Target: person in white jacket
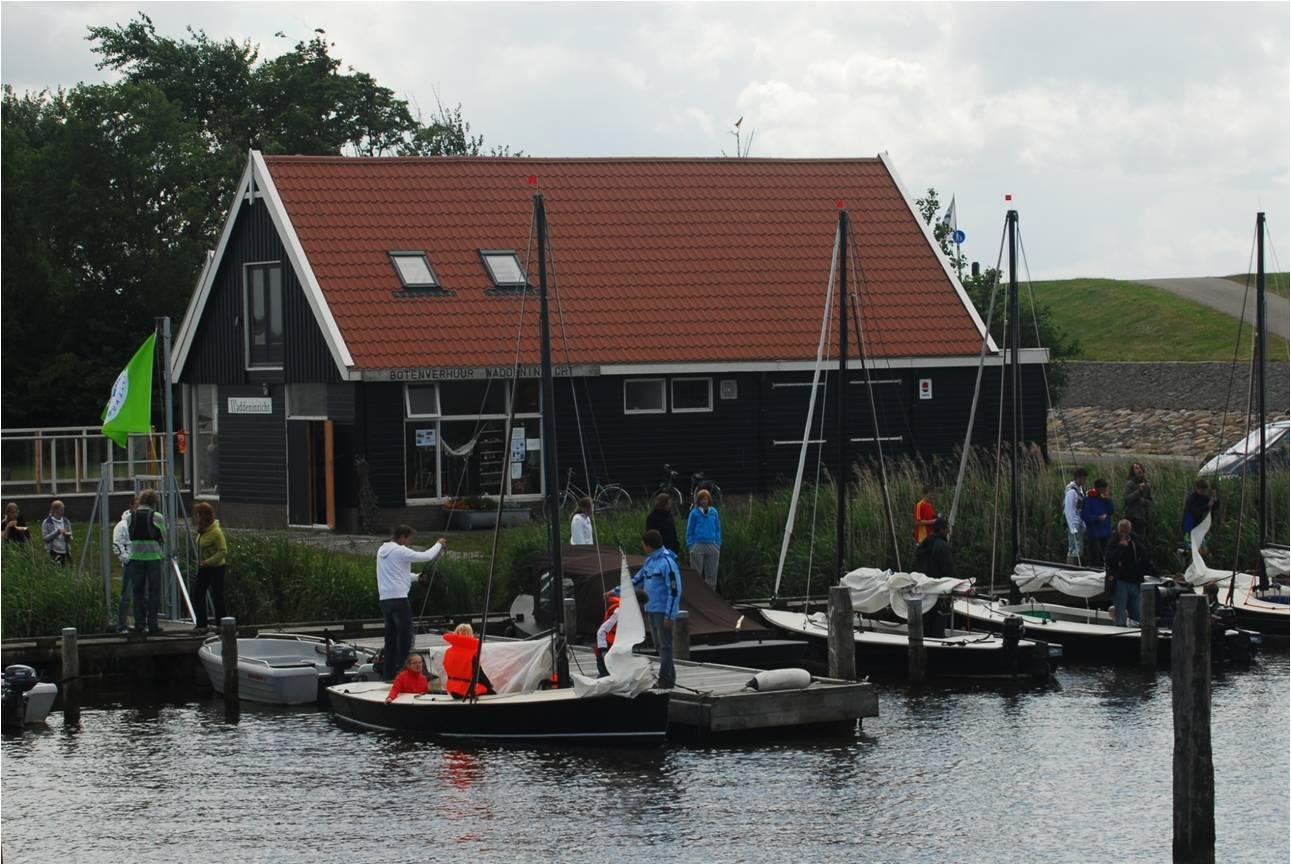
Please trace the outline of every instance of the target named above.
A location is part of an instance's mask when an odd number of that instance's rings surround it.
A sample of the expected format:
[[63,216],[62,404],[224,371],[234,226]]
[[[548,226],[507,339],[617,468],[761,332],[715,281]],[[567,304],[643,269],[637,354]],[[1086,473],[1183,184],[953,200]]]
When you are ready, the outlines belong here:
[[413,629],[411,608],[408,595],[414,577],[410,566],[415,562],[429,562],[435,559],[446,546],[447,540],[441,537],[431,548],[423,551],[413,550],[410,545],[415,531],[409,525],[399,525],[394,530],[391,540],[382,544],[378,551],[376,572],[380,606],[384,621],[383,675],[388,682],[394,679],[413,647]]
[[591,545],[595,544],[592,519],[591,517],[593,504],[591,498],[582,498],[578,504],[578,509],[571,519],[571,545]]
[[1072,481],[1067,484],[1064,490],[1063,512],[1068,531],[1068,545],[1066,561],[1067,565],[1079,565],[1084,542],[1085,526],[1082,515],[1085,498],[1085,484],[1088,476],[1085,468],[1077,468]]
[[113,551],[123,566],[122,587],[118,607],[118,633],[127,633],[127,611],[131,594],[130,571],[124,567],[129,560],[130,553],[129,516],[138,506],[138,498],[134,497],[131,501],[129,508],[122,512],[121,518],[114,528],[112,539]]

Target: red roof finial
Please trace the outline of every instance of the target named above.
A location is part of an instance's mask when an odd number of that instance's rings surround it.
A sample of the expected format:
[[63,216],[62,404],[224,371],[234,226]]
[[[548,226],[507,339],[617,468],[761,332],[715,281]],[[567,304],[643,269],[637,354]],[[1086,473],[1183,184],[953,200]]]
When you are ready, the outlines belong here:
[[1004,197],[1004,201],[1008,202],[1012,201],[1012,194],[1005,193]]
[[837,209],[843,209],[845,205],[844,199],[840,198],[836,198],[834,203]]
[[536,186],[538,181],[536,175],[530,174],[527,178],[527,182],[529,186]]

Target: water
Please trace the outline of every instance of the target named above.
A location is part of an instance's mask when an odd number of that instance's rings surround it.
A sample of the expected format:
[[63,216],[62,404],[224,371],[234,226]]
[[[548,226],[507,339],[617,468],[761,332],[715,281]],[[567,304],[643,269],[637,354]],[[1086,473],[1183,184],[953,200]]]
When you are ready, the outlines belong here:
[[[2,741],[3,859],[8,862],[701,861],[987,861],[1016,862],[1170,861],[1172,712],[1168,675],[1073,667],[1061,671],[1058,688],[1022,691],[879,688],[881,718],[866,720],[863,735],[707,746],[670,746],[646,752],[450,746],[341,728],[325,711],[245,708],[237,725],[225,724],[221,701],[203,693],[170,703],[144,699],[86,707],[80,730],[64,729],[56,712],[49,727]],[[1288,861],[1288,656],[1266,653],[1254,667],[1214,681],[1213,720],[1218,861]]]

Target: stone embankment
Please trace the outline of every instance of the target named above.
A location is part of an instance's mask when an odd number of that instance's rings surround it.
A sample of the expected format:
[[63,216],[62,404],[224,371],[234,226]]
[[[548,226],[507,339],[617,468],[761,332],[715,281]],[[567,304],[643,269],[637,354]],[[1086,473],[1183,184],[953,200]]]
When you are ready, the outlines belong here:
[[[1052,453],[1072,451],[1081,454],[1165,456],[1201,461],[1239,439],[1245,432],[1249,385],[1249,366],[1224,363],[1115,363],[1081,362],[1068,364],[1069,380],[1059,407],[1049,413],[1049,440]],[[1287,419],[1291,389],[1291,369],[1286,362],[1270,364],[1266,376],[1268,419]]]

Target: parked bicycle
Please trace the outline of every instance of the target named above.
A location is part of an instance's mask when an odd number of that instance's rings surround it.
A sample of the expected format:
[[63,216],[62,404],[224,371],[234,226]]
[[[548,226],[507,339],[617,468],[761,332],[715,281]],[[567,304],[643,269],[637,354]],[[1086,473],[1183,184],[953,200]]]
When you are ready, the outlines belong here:
[[676,485],[677,471],[673,470],[669,464],[664,464],[664,478],[651,495],[651,501],[655,500],[661,494],[665,494],[670,497],[672,504],[673,513],[680,513],[685,501],[684,495]]
[[654,492],[652,498],[656,497],[660,494],[667,494],[671,498],[674,512],[682,513],[687,501],[694,507],[695,497],[701,489],[709,491],[713,506],[720,504],[721,496],[721,488],[714,481],[706,479],[703,471],[690,474],[690,494],[688,499],[675,484],[679,473],[668,464],[664,464],[664,478]]
[[696,497],[700,490],[705,490],[709,492],[712,506],[717,506],[721,503],[721,487],[715,482],[705,478],[704,473],[701,471],[693,473],[690,477],[691,488],[690,493],[690,499],[693,508]]
[[602,484],[596,478],[593,491],[589,492],[578,486],[574,480],[574,469],[570,468],[567,473],[567,482],[558,499],[560,511],[570,515],[577,509],[579,501],[585,498],[592,498],[594,513],[601,513],[606,511],[631,508],[632,503],[630,494],[619,484]]

